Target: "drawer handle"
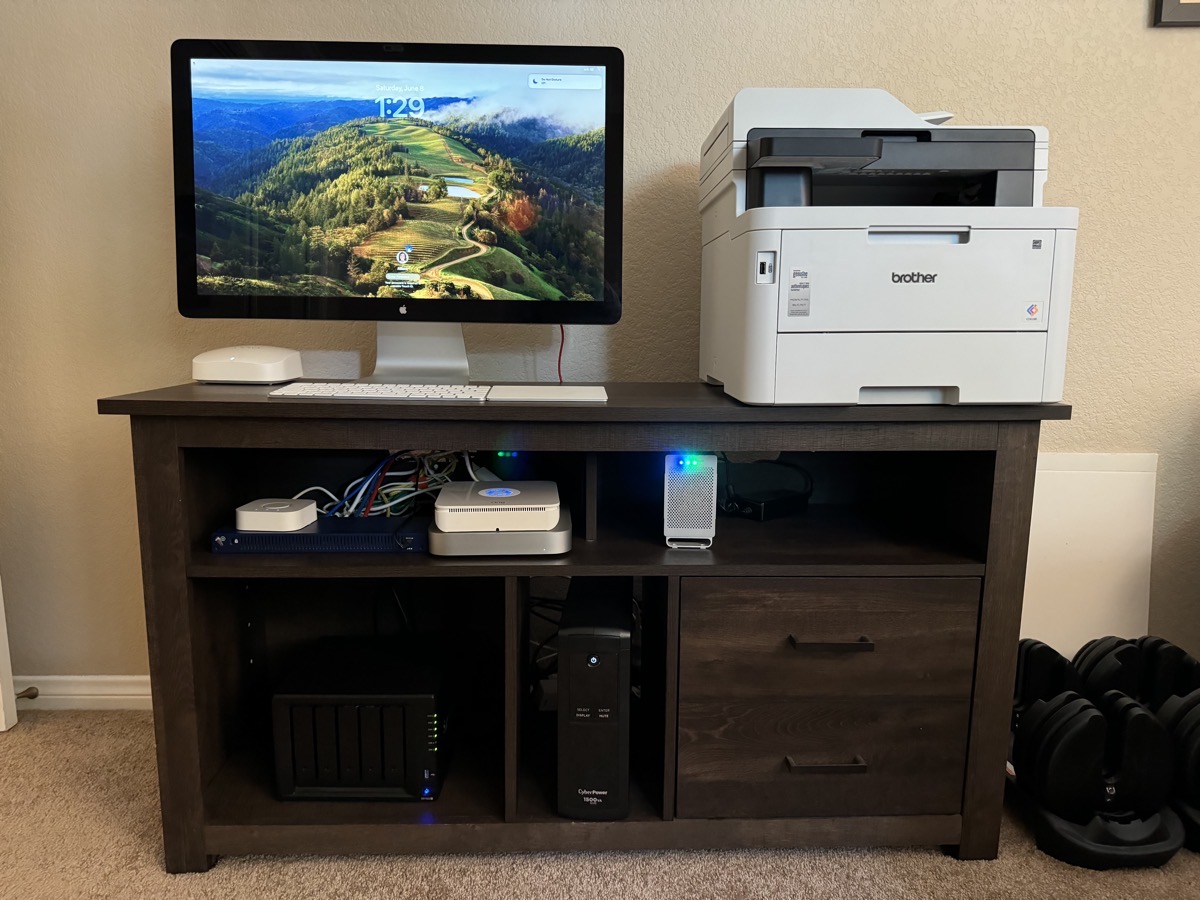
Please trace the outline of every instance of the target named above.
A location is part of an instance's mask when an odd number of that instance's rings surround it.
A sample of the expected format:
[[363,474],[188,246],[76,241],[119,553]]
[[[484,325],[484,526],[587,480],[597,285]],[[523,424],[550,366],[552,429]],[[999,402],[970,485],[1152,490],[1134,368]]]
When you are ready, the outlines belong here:
[[804,642],[797,639],[795,635],[789,634],[788,641],[792,648],[798,651],[823,651],[846,652],[874,652],[875,644],[865,635],[854,641],[844,641]]
[[821,774],[830,775],[865,774],[868,770],[868,763],[859,755],[855,755],[850,763],[810,764],[799,764],[790,755],[785,757],[785,762],[790,774]]

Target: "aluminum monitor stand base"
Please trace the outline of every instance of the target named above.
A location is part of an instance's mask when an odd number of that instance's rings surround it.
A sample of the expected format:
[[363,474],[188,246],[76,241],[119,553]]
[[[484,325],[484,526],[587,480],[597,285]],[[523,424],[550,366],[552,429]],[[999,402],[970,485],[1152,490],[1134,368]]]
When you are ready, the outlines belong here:
[[[470,383],[468,360],[461,325],[456,323],[416,323],[378,322],[377,327],[377,351],[374,372],[362,377],[361,382],[378,383],[436,385],[465,385]],[[491,400],[521,402],[607,402],[607,392],[601,385],[535,384],[505,385],[488,395]]]
[[377,327],[377,351],[374,371],[362,379],[367,382],[409,384],[467,384],[469,380],[469,367],[461,325],[457,323],[428,323],[378,322]]

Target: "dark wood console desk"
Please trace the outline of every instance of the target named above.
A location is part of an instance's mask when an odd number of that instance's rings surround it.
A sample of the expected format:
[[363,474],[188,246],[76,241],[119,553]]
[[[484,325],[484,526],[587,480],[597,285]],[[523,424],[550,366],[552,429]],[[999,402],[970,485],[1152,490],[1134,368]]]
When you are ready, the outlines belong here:
[[[131,416],[166,864],[172,872],[204,870],[219,854],[378,853],[933,844],[954,846],[961,858],[992,858],[997,853],[1006,747],[1040,420],[1069,418],[1069,406],[763,408],[742,406],[703,384],[612,384],[607,405],[269,401],[266,388],[188,385],[100,400],[100,413]],[[274,640],[360,630],[381,614],[367,598],[381,586],[443,617],[462,653],[446,662],[465,669],[478,687],[479,713],[460,734],[441,796],[436,802],[280,801],[273,795],[270,748],[261,737]],[[388,449],[516,450],[541,476],[554,478],[574,511],[575,549],[564,557],[451,559],[415,554],[228,556],[211,554],[207,537],[248,500],[346,482]],[[615,575],[635,576],[644,620],[642,719],[634,725],[633,813],[624,821],[582,824],[555,815],[552,772],[527,725],[530,585],[543,576]],[[817,485],[807,514],[765,523],[721,518],[712,551],[667,550],[661,535],[662,452],[679,450],[800,452]],[[865,637],[873,652],[844,652]]]

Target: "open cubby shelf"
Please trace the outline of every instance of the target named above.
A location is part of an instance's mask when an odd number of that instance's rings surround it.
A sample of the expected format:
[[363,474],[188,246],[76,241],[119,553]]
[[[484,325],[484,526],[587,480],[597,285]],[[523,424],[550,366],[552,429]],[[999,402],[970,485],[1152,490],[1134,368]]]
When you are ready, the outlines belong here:
[[983,557],[957,546],[955,536],[914,534],[882,524],[849,505],[814,505],[805,513],[778,521],[760,522],[720,516],[711,552],[667,549],[662,537],[631,526],[600,526],[595,540],[575,539],[569,554],[547,557],[435,557],[417,553],[371,554],[220,555],[209,552],[194,552],[186,568],[189,578],[279,578],[312,577],[337,578],[448,577],[473,575],[654,575],[665,571],[675,575],[752,574],[766,567],[779,574],[808,575],[858,574],[868,570],[881,575],[983,575]]
[[502,758],[499,753],[489,754],[469,745],[455,750],[441,795],[433,802],[384,800],[280,800],[275,796],[271,765],[271,750],[266,745],[244,748],[231,754],[205,790],[205,820],[208,825],[238,825],[250,828],[264,826],[427,825],[502,822],[504,818],[504,794]]
[[[584,408],[567,404],[271,403],[262,388],[191,385],[102,400],[101,412],[131,416],[167,870],[202,871],[220,854],[503,852],[540,850],[948,844],[963,858],[994,858],[998,841],[1008,720],[1040,420],[1068,418],[1069,407],[764,408],[743,406],[702,385],[610,385],[607,405]],[[211,532],[231,524],[235,507],[263,496],[291,496],[312,484],[345,485],[390,448],[470,449],[501,477],[554,479],[573,513],[573,549],[559,558],[437,558],[422,554],[225,556],[208,551]],[[420,639],[442,665],[457,721],[440,796],[436,801],[278,799],[269,724],[271,687],[282,665],[321,636]],[[546,624],[531,616],[532,601],[553,577],[631,576],[640,611],[639,699],[631,726],[631,815],[617,822],[577,822],[556,811],[554,747],[545,715],[532,712],[530,654]],[[681,450],[782,457],[810,472],[815,489],[807,512],[765,523],[721,516],[711,551],[669,550],[661,536],[663,453]]]

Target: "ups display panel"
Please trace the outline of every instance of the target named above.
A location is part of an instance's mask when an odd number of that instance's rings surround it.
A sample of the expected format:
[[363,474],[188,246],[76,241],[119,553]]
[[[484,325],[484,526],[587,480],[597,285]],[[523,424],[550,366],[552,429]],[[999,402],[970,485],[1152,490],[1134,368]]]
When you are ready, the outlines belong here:
[[[523,48],[411,45],[177,42],[175,59],[176,173],[183,212],[177,216],[181,310],[187,315],[515,321],[614,321],[619,314],[619,207],[617,229],[606,228],[606,206],[620,186],[620,148],[609,148],[614,112],[620,134],[620,53],[606,48]],[[545,312],[549,304],[579,307],[579,314]],[[391,59],[332,59],[327,56],[395,56]],[[204,56],[206,43],[229,56]],[[479,61],[439,61],[448,56]],[[578,63],[551,62],[562,55]]]

